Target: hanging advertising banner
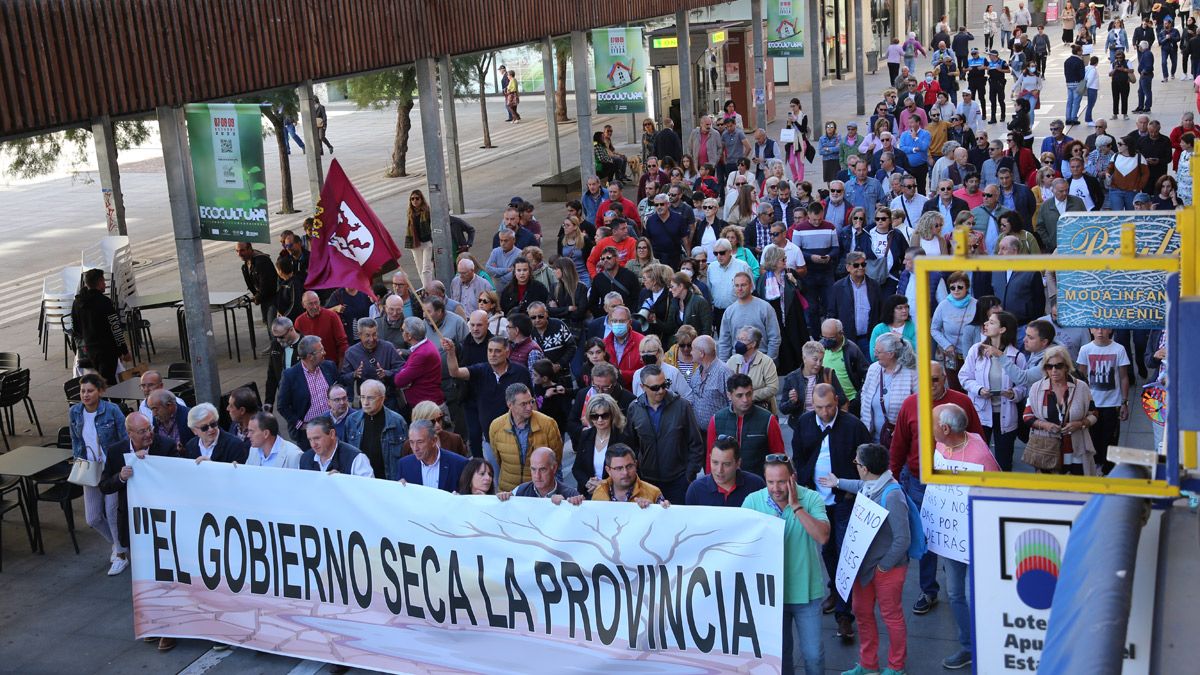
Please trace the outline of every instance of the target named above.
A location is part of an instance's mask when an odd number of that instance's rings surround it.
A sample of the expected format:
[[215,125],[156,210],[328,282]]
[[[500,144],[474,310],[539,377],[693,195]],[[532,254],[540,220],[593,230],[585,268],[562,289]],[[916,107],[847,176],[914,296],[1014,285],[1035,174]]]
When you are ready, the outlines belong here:
[[269,243],[268,204],[264,176],[261,107],[255,104],[187,104],[186,109],[187,127],[202,239]]
[[594,52],[597,110],[597,114],[646,113],[646,69],[648,58],[643,41],[641,28],[618,28],[614,29],[600,29],[592,31],[592,41]]
[[[1088,496],[1076,494],[973,489],[969,498],[971,529],[971,582],[975,654],[974,668],[977,673],[997,673],[1038,672],[1057,588],[1070,598],[1067,585],[1081,582],[1059,576],[1070,537]],[[1123,675],[1146,675],[1149,671],[1158,552],[1162,510],[1153,510],[1139,538],[1122,671]],[[1084,534],[1100,537],[1103,533],[1090,531]]]
[[803,57],[805,52],[805,33],[803,27],[803,16],[807,9],[807,5],[797,0],[766,0],[767,13],[766,55],[772,57]]
[[542,664],[567,664],[576,672],[779,672],[782,665],[783,521],[748,509],[685,506],[640,508],[632,504],[585,502],[579,506],[536,498],[457,495],[422,486],[342,474],[153,457],[138,460],[129,452],[128,496],[134,627],[136,635],[203,639],[266,652],[395,673],[530,672],[533,657]]
[[[1059,271],[1057,275],[1058,289],[1058,324],[1070,327],[1110,327],[1116,329],[1155,329],[1164,327],[1166,316],[1165,273],[1154,271]],[[1136,247],[1138,254],[1160,256],[1177,254],[1180,244],[1175,212],[1083,212],[1063,214],[1058,221],[1056,254],[1085,256],[1114,255],[1119,252],[1122,224],[1136,222]]]

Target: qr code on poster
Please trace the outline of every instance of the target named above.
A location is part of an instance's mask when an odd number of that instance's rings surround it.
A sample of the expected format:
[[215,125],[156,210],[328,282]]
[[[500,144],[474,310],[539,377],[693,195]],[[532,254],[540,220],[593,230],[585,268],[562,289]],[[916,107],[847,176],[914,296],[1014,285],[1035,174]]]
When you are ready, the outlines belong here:
[[231,139],[220,139],[220,151],[223,153],[233,153],[233,144]]

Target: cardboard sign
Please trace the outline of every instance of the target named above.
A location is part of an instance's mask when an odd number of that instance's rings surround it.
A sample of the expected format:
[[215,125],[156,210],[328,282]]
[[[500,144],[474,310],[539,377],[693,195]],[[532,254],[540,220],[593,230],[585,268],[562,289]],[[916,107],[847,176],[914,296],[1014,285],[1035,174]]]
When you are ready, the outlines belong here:
[[868,548],[888,516],[888,509],[861,495],[856,500],[845,537],[843,541],[836,571],[835,586],[842,598],[848,601],[853,583],[856,578]]

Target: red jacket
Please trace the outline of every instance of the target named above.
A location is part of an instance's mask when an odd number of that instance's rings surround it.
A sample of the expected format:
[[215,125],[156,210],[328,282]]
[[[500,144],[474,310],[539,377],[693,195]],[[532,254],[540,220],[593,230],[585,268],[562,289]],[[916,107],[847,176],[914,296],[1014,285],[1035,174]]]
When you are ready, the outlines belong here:
[[325,357],[339,367],[343,357],[348,348],[348,340],[339,315],[328,308],[321,308],[319,314],[315,319],[310,317],[307,312],[302,313],[295,321],[295,328],[300,334],[320,337],[327,353]]
[[609,359],[620,371],[623,386],[627,390],[632,391],[632,377],[635,371],[642,367],[640,352],[640,344],[644,336],[638,332],[630,330],[629,337],[622,356],[618,361],[615,345],[615,334],[610,333],[604,340]]
[[[638,234],[642,231],[642,222],[635,203],[626,198],[622,197],[620,202],[622,209],[622,217],[634,223]],[[612,203],[610,199],[605,199],[600,205],[597,211],[597,227],[602,226],[604,213],[609,210]],[[633,235],[634,231],[629,233]]]
[[439,404],[445,403],[445,396],[441,386],[441,357],[436,347],[431,341],[427,340],[412,350],[406,363],[393,377],[397,389],[405,389],[405,399],[410,407],[427,400]]
[[[918,415],[918,394],[912,394],[905,399],[898,414],[890,448],[890,468],[894,476],[898,479],[902,466],[906,464],[914,477],[920,476],[918,420],[922,415]],[[934,406],[950,403],[956,404],[966,412],[968,419],[967,431],[982,435],[982,426],[973,404],[966,394],[948,388],[942,399],[934,401]],[[925,412],[922,416],[928,417],[932,415],[931,410]]]

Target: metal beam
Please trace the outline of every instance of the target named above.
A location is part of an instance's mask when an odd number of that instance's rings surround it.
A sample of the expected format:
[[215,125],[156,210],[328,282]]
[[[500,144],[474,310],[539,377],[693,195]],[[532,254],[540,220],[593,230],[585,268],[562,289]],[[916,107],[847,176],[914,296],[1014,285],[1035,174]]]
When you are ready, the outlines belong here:
[[768,125],[766,102],[765,49],[761,0],[751,0],[751,17],[753,46],[752,48],[754,75],[754,81],[752,95],[752,101],[755,111],[755,119],[754,128],[766,129]]
[[104,116],[92,123],[92,131],[106,216],[107,227],[109,236],[127,236],[126,217],[118,163],[118,151],[115,140],[114,123],[110,117]]
[[681,128],[677,130],[682,139],[686,142],[691,131],[696,124],[692,76],[694,71],[690,51],[690,17],[687,9],[681,9],[676,12],[677,50],[678,72],[679,79],[680,115]]
[[454,94],[454,82],[450,55],[443,55],[438,61],[440,78],[442,85],[442,111],[446,136],[449,204],[452,212],[460,214],[465,212],[465,199],[462,187],[462,177]]
[[[810,43],[810,66],[812,103],[809,114],[809,125],[810,133],[814,139],[820,133],[822,112],[821,107],[821,93],[823,42],[821,38],[820,23],[820,8],[818,2],[809,2],[808,20]],[[800,161],[804,161],[802,157]]]
[[574,75],[579,155],[581,175],[581,189],[586,192],[588,178],[595,176],[594,159],[592,144],[591,101],[589,78],[587,33],[579,30],[571,34]]
[[[436,61],[429,57],[416,60],[415,66],[418,84],[422,136],[425,154],[427,189],[427,197],[430,205],[433,242],[433,276],[448,285],[454,273],[454,250],[449,222],[449,203],[445,188],[445,174],[442,137],[439,117]],[[430,279],[422,279],[423,285]]]
[[865,114],[865,75],[866,77],[864,54],[864,25],[863,21],[864,15],[863,0],[852,0],[853,4],[854,24],[854,38],[856,82],[856,113],[859,117]]
[[553,36],[545,36],[541,42],[546,119],[550,144],[550,155],[551,175],[558,175],[562,170],[562,162],[558,128],[556,118],[554,53]]
[[313,82],[309,80],[302,83],[299,87],[300,112],[302,127],[306,148],[305,155],[310,193],[311,212],[315,213],[323,185],[323,165],[322,160],[323,148],[320,135],[315,123],[315,105],[316,97],[313,91]]
[[184,111],[179,107],[158,107],[157,112],[180,277],[194,388],[198,401],[220,405],[220,385],[204,255],[200,233],[199,213],[196,201]]

